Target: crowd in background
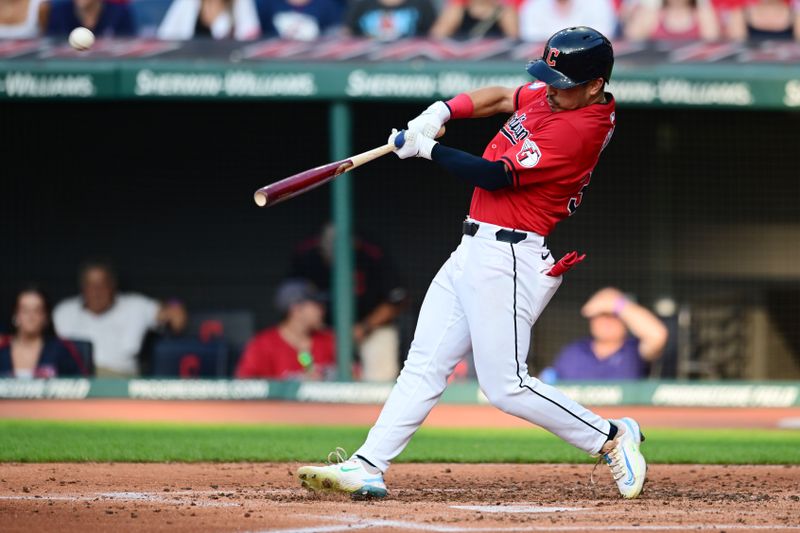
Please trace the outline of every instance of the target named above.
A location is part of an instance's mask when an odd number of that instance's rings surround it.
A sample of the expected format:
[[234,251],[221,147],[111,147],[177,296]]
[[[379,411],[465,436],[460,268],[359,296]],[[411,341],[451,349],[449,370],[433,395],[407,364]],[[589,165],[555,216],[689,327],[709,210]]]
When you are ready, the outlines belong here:
[[[46,292],[34,284],[22,288],[15,296],[11,312],[11,326],[7,334],[0,335],[0,378],[32,379],[76,376],[114,378],[130,378],[145,375],[191,378],[233,376],[240,379],[334,380],[337,376],[336,338],[327,321],[329,297],[307,278],[288,278],[277,287],[274,304],[281,317],[277,324],[250,335],[241,353],[234,353],[232,372],[226,371],[228,354],[221,348],[226,333],[221,325],[207,322],[200,330],[198,339],[187,339],[187,311],[179,301],[162,302],[141,294],[119,292],[117,275],[109,262],[92,259],[81,266],[79,274],[80,294],[60,302],[52,313]],[[662,356],[668,340],[668,329],[653,313],[619,290],[608,286],[593,294],[580,311],[587,320],[590,334],[565,346],[550,366],[542,370],[539,378],[548,383],[564,380],[629,380],[647,378],[650,364]],[[357,278],[362,287],[356,287],[358,313],[353,335],[358,351],[353,370],[354,378],[372,382],[391,382],[399,375],[401,363],[395,318],[407,303],[401,287],[395,287],[387,294],[378,287],[366,291],[366,285],[376,283],[375,274],[364,276],[364,269],[380,265],[363,253],[357,253]],[[148,356],[168,359],[156,363],[144,372],[145,343],[151,331],[176,336],[179,342]],[[476,378],[468,358],[459,364],[450,379]],[[300,250],[299,257],[308,260],[322,250],[317,246]],[[330,267],[321,262],[321,270]]]
[[77,26],[87,27],[100,37],[154,37],[166,40],[184,40],[202,38],[249,40],[272,37],[308,41],[327,35],[360,36],[386,41],[414,37],[469,39],[487,37],[504,37],[529,41],[543,41],[558,29],[578,25],[590,26],[610,37],[634,40],[674,40],[739,41],[773,39],[800,39],[800,0],[0,0],[0,39],[33,38],[39,36],[64,36]]
[[[69,375],[92,375],[111,378],[129,378],[141,375],[172,375],[184,377],[220,377],[232,374],[239,378],[284,379],[332,379],[337,375],[336,342],[331,328],[333,312],[329,296],[333,264],[335,228],[328,223],[320,233],[298,244],[291,257],[291,267],[274,291],[274,307],[280,318],[276,324],[257,332],[248,327],[234,347],[235,332],[227,331],[223,320],[204,320],[194,331],[188,327],[190,315],[182,302],[174,299],[160,300],[135,292],[120,291],[118,276],[110,260],[88,259],[78,271],[79,294],[60,301],[52,311],[47,295],[35,284],[19,289],[12,302],[8,329],[0,326],[0,377],[35,378]],[[352,334],[356,363],[351,371],[357,378],[369,381],[394,381],[400,370],[400,334],[395,320],[408,307],[407,291],[379,246],[360,237],[354,237],[354,294],[356,306]],[[81,346],[90,352],[81,354]]]
[[[37,285],[26,285],[16,293],[10,309],[7,331],[0,330],[0,377],[41,378],[82,375],[109,378],[130,378],[139,376],[208,377],[233,377],[244,379],[334,380],[338,375],[337,346],[331,319],[337,309],[330,304],[335,228],[330,222],[317,234],[297,244],[283,280],[274,289],[274,307],[279,321],[257,332],[253,324],[238,335],[217,313],[190,328],[190,311],[177,299],[160,300],[137,292],[120,291],[117,269],[106,259],[88,259],[79,268],[77,279],[78,294],[60,301],[53,309],[45,292]],[[589,335],[569,344],[540,375],[544,381],[592,379],[639,379],[649,375],[649,365],[663,354],[668,338],[666,326],[652,313],[619,289],[606,287],[591,296],[580,312],[587,321]],[[351,334],[354,347],[352,373],[355,378],[371,382],[391,382],[398,376],[404,358],[399,319],[405,312],[415,314],[407,291],[381,247],[359,236],[353,236],[355,320]],[[455,371],[451,379],[475,378],[469,358]]]

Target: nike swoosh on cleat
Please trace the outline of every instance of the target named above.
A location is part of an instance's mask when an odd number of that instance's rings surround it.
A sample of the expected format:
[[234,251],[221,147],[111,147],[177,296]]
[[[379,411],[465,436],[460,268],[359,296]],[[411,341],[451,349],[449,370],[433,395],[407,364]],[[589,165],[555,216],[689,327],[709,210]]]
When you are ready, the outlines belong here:
[[347,468],[343,466],[339,469],[343,472],[349,472],[357,470],[361,468],[358,466],[351,468]]
[[628,458],[627,454],[623,448],[623,455],[625,459],[629,477],[624,483],[627,486],[632,486],[635,481],[634,476],[632,472],[632,468]]
[[541,259],[544,260],[545,260],[550,256],[550,252],[548,252],[546,253],[541,255]]

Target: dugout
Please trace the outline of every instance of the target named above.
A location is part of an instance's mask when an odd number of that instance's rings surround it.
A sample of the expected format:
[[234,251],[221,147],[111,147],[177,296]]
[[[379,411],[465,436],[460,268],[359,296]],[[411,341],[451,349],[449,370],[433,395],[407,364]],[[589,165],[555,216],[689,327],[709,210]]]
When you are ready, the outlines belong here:
[[[0,142],[5,146],[2,179],[4,253],[0,266],[2,301],[8,302],[17,285],[32,279],[48,287],[55,300],[76,293],[76,266],[88,255],[114,258],[124,287],[156,296],[182,298],[189,309],[251,309],[260,328],[277,319],[271,305],[272,291],[288,268],[290,247],[318,231],[331,216],[336,200],[347,208],[354,231],[381,244],[406,280],[416,309],[430,280],[460,238],[460,222],[468,207],[470,189],[425,160],[401,162],[389,156],[353,173],[333,201],[330,185],[268,210],[255,208],[251,192],[265,183],[331,159],[331,152],[354,153],[376,146],[437,95],[352,94],[354,65],[319,67],[318,93],[311,96],[242,97],[176,94],[135,94],[140,85],[125,89],[126,80],[138,80],[149,65],[105,62],[23,63],[9,59],[0,62],[5,91],[0,102]],[[791,68],[784,66],[769,88],[751,65],[732,74],[730,66],[679,64],[687,83],[708,83],[709,75],[748,88],[749,100],[734,86],[704,101],[645,102],[644,80],[673,78],[627,67],[623,60],[617,130],[596,171],[587,196],[576,216],[560,225],[548,242],[556,255],[577,247],[589,259],[569,275],[535,328],[530,362],[535,369],[545,366],[563,343],[586,330],[577,309],[596,288],[617,285],[648,306],[666,298],[676,305],[661,307],[678,332],[670,367],[663,368],[663,376],[768,379],[800,378],[800,226],[797,133],[800,122]],[[51,85],[12,96],[8,79],[24,67],[34,78],[59,68],[73,73],[113,68],[120,90],[112,96],[100,78],[89,98],[54,93]],[[448,123],[446,142],[478,154],[503,120]],[[314,70],[299,62],[286,66],[262,63],[246,65],[257,75],[264,69]],[[346,80],[333,112],[328,102],[340,77]],[[487,63],[472,63],[469,84],[487,80],[474,74]],[[493,65],[490,76],[513,76]],[[395,64],[398,77],[414,68]],[[356,86],[375,91],[377,81]],[[163,79],[145,87],[167,88]],[[175,70],[194,72],[183,62]],[[673,62],[659,67],[675,73]]]

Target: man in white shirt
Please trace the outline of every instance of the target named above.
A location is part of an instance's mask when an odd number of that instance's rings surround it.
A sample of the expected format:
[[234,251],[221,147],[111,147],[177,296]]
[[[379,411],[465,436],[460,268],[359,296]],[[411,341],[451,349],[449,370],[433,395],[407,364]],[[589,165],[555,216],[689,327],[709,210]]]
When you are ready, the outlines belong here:
[[527,41],[545,41],[554,33],[563,28],[578,26],[588,26],[609,37],[613,36],[616,32],[616,18],[611,0],[522,0],[519,10],[520,39]]
[[67,299],[58,304],[53,313],[54,325],[59,336],[92,341],[96,374],[100,377],[131,377],[139,374],[138,356],[147,331],[164,323],[176,332],[183,330],[187,320],[185,308],[179,303],[164,304],[140,294],[117,294],[117,279],[113,268],[107,263],[100,261],[89,261],[80,268],[81,295]]

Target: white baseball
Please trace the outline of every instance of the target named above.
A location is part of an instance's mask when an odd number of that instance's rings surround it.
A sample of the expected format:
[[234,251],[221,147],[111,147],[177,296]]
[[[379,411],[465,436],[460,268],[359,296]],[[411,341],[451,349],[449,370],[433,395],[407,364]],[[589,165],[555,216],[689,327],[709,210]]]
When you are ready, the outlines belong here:
[[68,41],[73,48],[80,51],[88,50],[95,43],[95,37],[91,30],[84,27],[77,27],[70,33]]

